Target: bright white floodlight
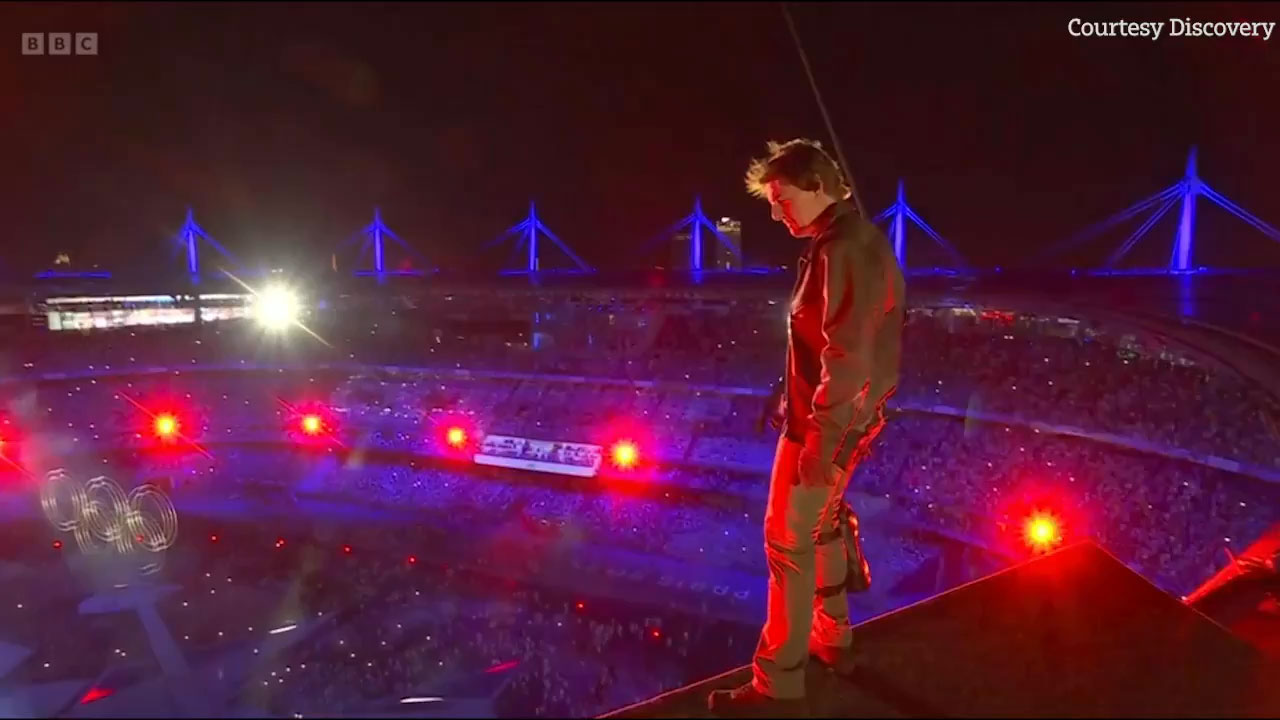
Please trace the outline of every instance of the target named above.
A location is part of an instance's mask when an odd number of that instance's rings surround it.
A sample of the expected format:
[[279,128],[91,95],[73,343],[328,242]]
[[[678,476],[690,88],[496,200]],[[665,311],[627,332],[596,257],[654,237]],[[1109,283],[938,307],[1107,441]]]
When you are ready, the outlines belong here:
[[273,285],[258,293],[255,302],[254,314],[257,320],[264,328],[274,331],[281,331],[297,323],[300,314],[301,304],[297,294],[288,288],[280,285]]

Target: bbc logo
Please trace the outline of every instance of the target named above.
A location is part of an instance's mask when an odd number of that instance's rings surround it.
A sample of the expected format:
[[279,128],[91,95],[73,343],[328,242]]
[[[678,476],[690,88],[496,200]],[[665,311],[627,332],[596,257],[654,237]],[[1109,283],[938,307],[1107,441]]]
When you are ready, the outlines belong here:
[[98,55],[98,33],[26,33],[22,33],[22,55]]

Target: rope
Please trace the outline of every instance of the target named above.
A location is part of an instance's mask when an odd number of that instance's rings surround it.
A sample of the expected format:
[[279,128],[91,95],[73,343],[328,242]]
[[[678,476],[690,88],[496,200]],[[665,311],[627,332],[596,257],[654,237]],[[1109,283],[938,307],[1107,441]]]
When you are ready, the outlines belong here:
[[852,169],[845,155],[816,82],[806,53],[786,2],[781,2],[781,7],[810,84],[828,131],[832,139],[839,162],[850,188],[852,198],[859,213],[864,217],[869,217],[862,202],[853,179]]

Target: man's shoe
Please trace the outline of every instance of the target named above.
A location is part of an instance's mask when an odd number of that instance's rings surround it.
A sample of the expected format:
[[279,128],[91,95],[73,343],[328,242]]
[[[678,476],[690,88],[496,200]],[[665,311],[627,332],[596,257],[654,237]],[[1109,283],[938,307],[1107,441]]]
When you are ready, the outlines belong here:
[[809,644],[810,655],[820,663],[840,676],[845,677],[851,676],[856,671],[856,660],[852,646],[840,647],[822,644],[812,639]]
[[714,716],[724,718],[752,718],[803,717],[807,716],[807,703],[803,698],[795,699],[777,699],[763,694],[756,690],[753,683],[749,683],[731,690],[718,690],[711,693],[708,698],[708,708]]

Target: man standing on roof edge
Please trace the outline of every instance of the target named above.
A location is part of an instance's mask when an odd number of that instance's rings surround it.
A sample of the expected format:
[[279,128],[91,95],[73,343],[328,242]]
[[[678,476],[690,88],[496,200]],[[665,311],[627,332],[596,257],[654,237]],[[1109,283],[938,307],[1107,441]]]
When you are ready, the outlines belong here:
[[806,239],[790,301],[786,368],[778,404],[768,409],[781,432],[772,469],[764,532],[769,573],[767,618],[754,656],[752,681],[739,688],[710,693],[709,709],[720,717],[775,716],[805,712],[805,668],[810,654],[839,673],[851,672],[853,659],[847,592],[867,589],[871,577],[857,537],[857,519],[843,497],[851,476],[885,423],[885,405],[895,391],[899,377],[905,284],[901,269],[886,236],[849,201],[851,190],[837,164],[816,141],[798,139],[783,143],[768,143],[769,156],[751,162],[746,177],[747,191],[770,202],[772,219],[783,223],[794,237]]

